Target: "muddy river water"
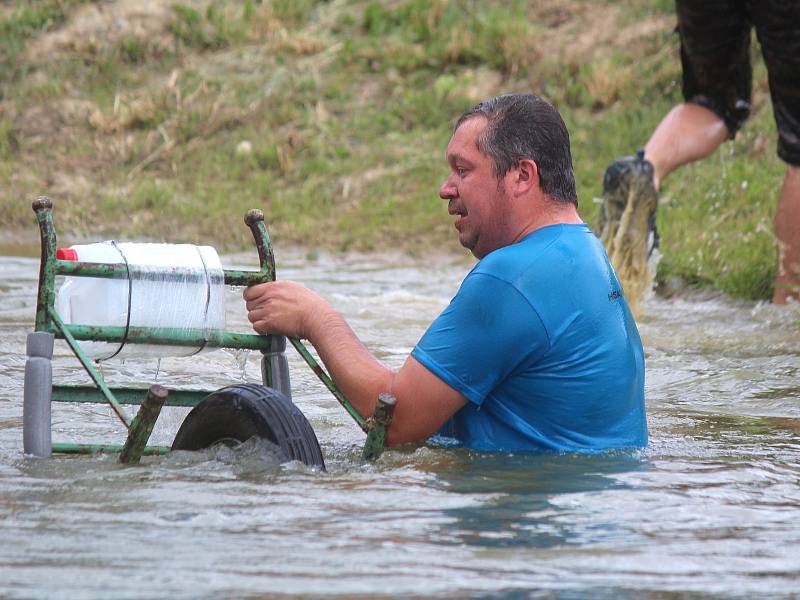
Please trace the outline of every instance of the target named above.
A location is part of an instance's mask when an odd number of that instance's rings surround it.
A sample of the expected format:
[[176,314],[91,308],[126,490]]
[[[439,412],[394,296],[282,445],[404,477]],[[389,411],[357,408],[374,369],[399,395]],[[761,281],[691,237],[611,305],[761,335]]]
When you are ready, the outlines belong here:
[[[281,595],[454,597],[489,596],[565,598],[796,597],[800,592],[800,306],[786,308],[693,295],[649,299],[640,325],[647,361],[646,394],[651,445],[644,452],[600,455],[505,455],[426,447],[387,452],[376,464],[365,464],[358,459],[364,436],[293,351],[289,353],[295,401],[311,422],[325,454],[327,473],[296,464],[278,465],[260,448],[147,456],[138,467],[120,467],[110,455],[25,458],[22,453],[22,401],[25,337],[32,328],[38,259],[6,256],[0,265],[0,598],[155,598],[257,598]],[[339,307],[368,346],[388,364],[398,367],[429,323],[452,296],[471,263],[458,258],[415,259],[400,255],[318,255],[290,252],[278,258],[278,275],[307,283]],[[260,378],[258,356],[219,351],[191,359],[146,360],[102,368],[112,383],[216,388]],[[104,405],[54,405],[53,439],[59,441],[122,443],[123,427]],[[59,383],[86,383],[86,376],[61,342],[57,342],[53,373]],[[163,412],[151,441],[168,446],[187,410],[172,408]],[[229,290],[228,329],[248,331],[238,290]],[[225,266],[255,266],[253,256],[224,257]]]

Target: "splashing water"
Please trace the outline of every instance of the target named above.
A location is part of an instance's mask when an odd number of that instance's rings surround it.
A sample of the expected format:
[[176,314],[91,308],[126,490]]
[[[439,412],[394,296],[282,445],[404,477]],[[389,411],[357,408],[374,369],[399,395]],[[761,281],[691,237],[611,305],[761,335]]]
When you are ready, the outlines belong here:
[[247,382],[247,362],[251,351],[249,349],[245,349],[223,348],[223,352],[231,357],[239,374],[239,379],[243,382]]
[[625,157],[614,162],[606,171],[603,184],[604,194],[599,226],[599,237],[605,248],[611,263],[614,267],[632,311],[638,316],[641,312],[641,305],[651,296],[659,258],[654,219],[658,201],[658,196],[653,183],[652,165],[641,154],[636,157]]

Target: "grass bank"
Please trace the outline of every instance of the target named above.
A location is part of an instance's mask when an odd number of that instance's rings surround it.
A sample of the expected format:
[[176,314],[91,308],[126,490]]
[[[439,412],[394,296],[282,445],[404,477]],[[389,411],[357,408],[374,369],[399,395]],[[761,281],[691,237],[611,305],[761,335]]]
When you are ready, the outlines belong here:
[[[411,252],[456,248],[451,222],[436,192],[446,170],[443,155],[453,118],[481,99],[508,91],[535,91],[559,107],[570,129],[583,217],[594,224],[603,170],[614,157],[635,151],[681,93],[672,1],[504,0],[349,0],[137,1],[21,0],[0,7],[0,229],[7,232],[34,229],[29,200],[43,193],[55,198],[60,232],[83,237],[113,236],[202,242],[233,250],[251,243],[240,219],[249,207],[263,208],[276,243],[359,250],[399,247]],[[775,135],[762,64],[755,54],[754,116],[740,136],[712,158],[676,173],[664,183],[659,219],[664,254],[658,279],[673,277],[747,298],[769,298],[774,259],[771,221],[783,167],[774,155]]]

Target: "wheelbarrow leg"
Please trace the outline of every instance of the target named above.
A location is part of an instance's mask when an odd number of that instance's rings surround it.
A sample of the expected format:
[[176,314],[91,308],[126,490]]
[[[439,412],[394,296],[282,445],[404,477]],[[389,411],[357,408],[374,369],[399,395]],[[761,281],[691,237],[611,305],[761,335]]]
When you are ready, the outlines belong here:
[[168,396],[168,390],[157,384],[150,386],[146,396],[140,407],[139,411],[130,426],[127,439],[119,458],[119,462],[123,464],[138,464],[161,410]]
[[28,334],[26,348],[28,358],[25,365],[23,415],[23,443],[24,453],[38,457],[49,457],[52,452],[51,419],[52,385],[52,358],[54,343],[54,335],[46,332],[36,332]]
[[388,428],[392,420],[397,401],[395,396],[389,393],[380,393],[378,399],[374,415],[367,420],[368,426],[367,438],[362,453],[362,458],[372,461],[378,459],[385,448]]

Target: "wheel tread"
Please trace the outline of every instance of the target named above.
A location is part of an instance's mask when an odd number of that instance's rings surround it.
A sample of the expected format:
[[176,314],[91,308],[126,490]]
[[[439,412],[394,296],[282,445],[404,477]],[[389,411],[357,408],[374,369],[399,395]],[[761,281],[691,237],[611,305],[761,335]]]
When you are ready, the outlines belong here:
[[241,430],[255,428],[258,436],[266,438],[279,446],[288,458],[298,460],[310,466],[320,466],[324,471],[324,460],[315,434],[304,415],[287,397],[277,390],[256,384],[246,383],[226,387],[212,393],[197,405],[186,417],[173,442],[173,449],[197,449],[213,444],[206,441],[210,434],[226,428],[237,431],[227,436],[237,439],[243,436]]

